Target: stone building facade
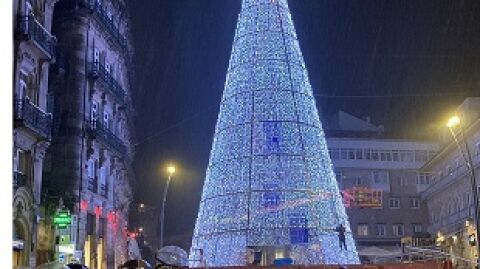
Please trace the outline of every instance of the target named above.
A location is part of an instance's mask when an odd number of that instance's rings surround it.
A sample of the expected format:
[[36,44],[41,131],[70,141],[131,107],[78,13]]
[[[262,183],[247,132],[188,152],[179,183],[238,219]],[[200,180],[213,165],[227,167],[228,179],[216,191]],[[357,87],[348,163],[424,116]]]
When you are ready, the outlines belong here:
[[13,2],[13,29],[14,33],[13,78],[14,113],[13,140],[13,239],[13,268],[33,268],[36,264],[37,234],[40,212],[42,173],[46,149],[49,147],[51,139],[52,115],[48,109],[48,90],[49,69],[55,57],[56,38],[51,34],[51,30],[53,7],[57,0],[19,0]]
[[[49,241],[43,249],[39,250],[42,254],[42,262],[53,259],[63,262],[78,261],[93,269],[114,268],[128,259],[128,210],[132,197],[132,185],[134,178],[131,162],[134,154],[133,144],[134,138],[133,131],[131,89],[132,79],[131,56],[133,51],[130,42],[128,10],[124,0],[60,0],[54,5],[52,31],[57,38],[57,62],[52,66],[49,82],[54,118],[52,143],[47,152],[47,160],[44,169],[44,187],[45,197],[42,210],[45,217],[41,220],[44,241]],[[58,229],[53,223],[52,217],[61,209],[71,213],[71,223],[67,229]]]
[[363,249],[374,246],[389,250],[398,249],[402,237],[411,236],[415,233],[425,232],[428,224],[426,203],[422,202],[420,194],[430,183],[423,173],[419,173],[418,169],[424,165],[435,153],[438,149],[438,144],[429,142],[397,139],[385,139],[382,134],[382,127],[377,127],[365,120],[340,112],[334,119],[339,122],[335,123],[329,122],[330,129],[327,129],[327,142],[330,154],[340,188],[344,193],[344,200],[348,206],[347,210],[352,230],[360,256]]
[[445,131],[449,138],[436,156],[422,167],[422,171],[429,176],[432,183],[425,191],[422,196],[425,201],[429,211],[429,220],[428,231],[437,236],[437,244],[458,257],[475,260],[477,256],[475,247],[471,241],[474,237],[476,232],[474,218],[474,200],[470,171],[462,154],[468,159],[466,145],[470,154],[477,180],[477,190],[480,190],[479,178],[480,174],[480,98],[469,98],[457,109],[456,113],[460,118],[461,126],[453,128],[459,144],[456,144],[446,126]]

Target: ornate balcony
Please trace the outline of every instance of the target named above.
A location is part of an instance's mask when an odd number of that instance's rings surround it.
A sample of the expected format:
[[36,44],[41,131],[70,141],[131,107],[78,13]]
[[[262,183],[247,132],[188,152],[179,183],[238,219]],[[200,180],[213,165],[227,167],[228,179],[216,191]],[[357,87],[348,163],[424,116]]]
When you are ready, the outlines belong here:
[[91,137],[99,140],[100,142],[108,147],[115,152],[122,158],[127,154],[126,148],[122,141],[110,130],[103,125],[100,121],[87,121],[87,129]]
[[26,175],[22,174],[21,172],[15,171],[13,173],[13,189],[16,190],[21,187],[26,186],[27,182],[27,178]]
[[119,100],[119,102],[124,103],[125,93],[124,89],[122,87],[119,82],[114,79],[110,72],[106,70],[105,66],[98,62],[92,62],[88,64],[88,76],[93,79],[99,79],[115,98]]
[[52,120],[52,114],[44,112],[39,108],[30,102],[28,98],[25,99],[15,100],[14,109],[14,121],[15,127],[24,127],[34,132],[33,133],[40,138],[51,140]]
[[45,54],[48,59],[51,59],[55,54],[55,50],[57,42],[56,38],[49,33],[35,18],[32,14],[29,16],[21,16],[19,19],[19,26],[18,28],[21,35],[25,40],[30,40]]
[[121,33],[118,28],[114,23],[113,19],[109,17],[107,11],[98,1],[94,0],[85,0],[88,1],[88,7],[92,13],[94,18],[103,29],[107,32],[111,39],[106,39],[113,41],[114,45],[118,46],[121,50],[125,51],[128,49],[127,44],[127,40]]

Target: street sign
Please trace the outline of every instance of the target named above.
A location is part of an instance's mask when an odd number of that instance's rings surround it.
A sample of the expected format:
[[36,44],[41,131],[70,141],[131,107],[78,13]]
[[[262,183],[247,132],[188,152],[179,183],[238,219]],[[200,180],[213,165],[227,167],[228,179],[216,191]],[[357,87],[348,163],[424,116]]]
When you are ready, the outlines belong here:
[[66,259],[66,254],[62,253],[59,253],[58,258],[59,263],[65,263]]

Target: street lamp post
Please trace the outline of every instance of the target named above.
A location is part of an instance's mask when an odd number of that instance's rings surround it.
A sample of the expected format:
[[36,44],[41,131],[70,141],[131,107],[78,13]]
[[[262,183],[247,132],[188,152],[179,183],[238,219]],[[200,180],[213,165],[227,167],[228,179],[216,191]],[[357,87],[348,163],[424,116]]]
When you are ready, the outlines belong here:
[[169,173],[168,178],[164,189],[162,202],[160,216],[160,236],[159,248],[160,250],[163,246],[163,237],[164,225],[164,221],[165,207],[167,194],[170,182],[172,177],[176,170],[175,166],[172,166],[172,165],[167,167],[168,175]]
[[475,170],[473,162],[469,148],[468,143],[462,129],[458,132],[462,135],[462,139],[464,143],[466,153],[463,152],[462,148],[453,127],[459,126],[460,122],[460,118],[458,116],[454,116],[448,121],[447,125],[458,148],[469,170],[470,174],[472,193],[473,202],[474,208],[474,215],[476,231],[476,238],[477,260],[477,269],[480,265],[480,224],[479,201],[479,197],[476,177],[475,174]]

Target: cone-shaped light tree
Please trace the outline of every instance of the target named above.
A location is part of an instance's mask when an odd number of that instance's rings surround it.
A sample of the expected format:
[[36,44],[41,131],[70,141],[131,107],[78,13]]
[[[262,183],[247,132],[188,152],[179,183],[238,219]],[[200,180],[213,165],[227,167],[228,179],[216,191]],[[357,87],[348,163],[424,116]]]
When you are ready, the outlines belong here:
[[[353,264],[359,262],[350,227],[329,156],[324,134],[294,27],[286,0],[243,0],[239,18],[208,167],[192,242],[191,256],[192,266],[204,266],[199,260],[199,252],[209,266],[230,266],[247,264],[248,250],[262,251],[264,260],[271,260],[280,256],[292,258],[296,264]],[[345,227],[347,250],[340,250],[335,227],[341,223]]]

